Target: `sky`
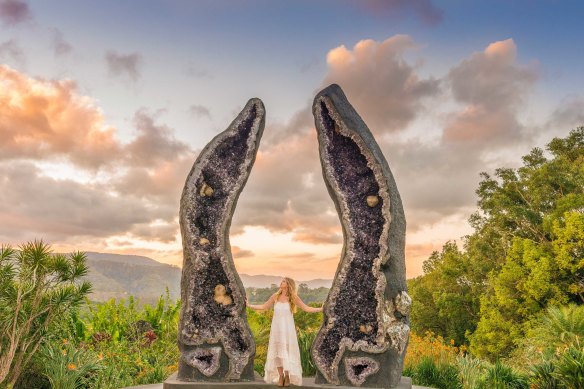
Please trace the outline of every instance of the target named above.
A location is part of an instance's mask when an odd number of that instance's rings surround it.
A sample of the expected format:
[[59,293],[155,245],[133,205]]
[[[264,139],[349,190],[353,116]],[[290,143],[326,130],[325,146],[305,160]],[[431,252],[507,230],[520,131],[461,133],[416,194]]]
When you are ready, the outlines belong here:
[[342,249],[341,225],[322,177],[311,105],[316,92],[337,82],[375,136],[393,172],[404,206],[407,221],[406,266],[408,279],[422,274],[422,261],[448,241],[460,242],[472,231],[467,220],[476,209],[476,192],[481,172],[493,173],[498,167],[519,167],[522,156],[584,123],[583,25],[584,3],[577,1],[288,0],[142,0],[138,1],[0,0],[0,243],[16,246],[34,239],[42,239],[58,251],[90,251],[144,255],[169,264],[182,266],[182,246],[178,223],[179,200],[186,177],[201,149],[232,122],[249,98],[258,97],[266,104],[266,127],[253,170],[237,204],[230,233],[234,262],[239,273],[290,276],[299,280],[334,277]]

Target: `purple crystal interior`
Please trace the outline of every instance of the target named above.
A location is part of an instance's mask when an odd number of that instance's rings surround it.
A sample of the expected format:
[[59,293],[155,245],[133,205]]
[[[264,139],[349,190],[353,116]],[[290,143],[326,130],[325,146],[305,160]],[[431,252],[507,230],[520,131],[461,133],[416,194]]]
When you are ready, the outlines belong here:
[[[326,150],[333,169],[334,179],[344,197],[350,212],[346,217],[354,239],[347,243],[346,251],[355,253],[347,273],[340,286],[333,310],[336,319],[332,328],[328,330],[325,338],[317,351],[329,367],[332,365],[339,352],[341,339],[346,338],[354,342],[362,340],[374,345],[378,329],[377,300],[375,293],[377,277],[374,271],[374,260],[378,257],[380,250],[379,243],[384,223],[382,212],[383,199],[379,196],[379,203],[371,208],[366,201],[367,196],[378,196],[379,188],[374,173],[367,164],[367,160],[357,145],[351,138],[340,133],[324,102],[320,102],[321,114],[327,140]],[[360,330],[362,324],[369,324],[372,329],[366,333]]]
[[[254,105],[248,116],[240,124],[237,130],[232,136],[226,138],[219,144],[203,169],[196,187],[200,187],[205,183],[214,189],[213,195],[202,197],[199,201],[199,205],[188,217],[190,228],[194,233],[193,241],[189,243],[199,250],[204,251],[209,255],[205,271],[199,272],[194,280],[194,287],[190,294],[194,305],[200,308],[193,310],[191,320],[194,327],[216,335],[225,325],[234,314],[232,309],[233,303],[228,305],[218,304],[214,301],[214,287],[219,284],[224,285],[228,296],[232,296],[232,288],[237,286],[231,284],[222,260],[224,254],[222,250],[216,250],[221,232],[221,223],[227,205],[226,198],[234,189],[238,178],[241,174],[240,170],[249,148],[247,141],[254,121],[256,117],[256,109]],[[250,346],[243,337],[239,328],[233,327],[230,331],[229,341],[234,350],[246,351]],[[206,244],[200,243],[201,237],[206,239],[210,242]]]

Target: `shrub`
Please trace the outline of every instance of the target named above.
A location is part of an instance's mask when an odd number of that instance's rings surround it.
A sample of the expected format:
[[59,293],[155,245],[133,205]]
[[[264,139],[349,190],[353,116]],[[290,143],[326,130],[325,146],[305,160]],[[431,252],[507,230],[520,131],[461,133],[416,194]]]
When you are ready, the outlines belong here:
[[551,361],[545,361],[537,365],[532,366],[530,370],[531,374],[530,380],[532,389],[555,389],[560,388],[560,384],[553,374],[555,369],[555,364]]
[[453,340],[447,343],[440,335],[436,336],[432,331],[427,331],[423,338],[414,333],[410,333],[410,337],[404,364],[406,366],[418,365],[423,359],[430,358],[438,365],[447,364],[455,364],[458,353],[463,352],[467,349],[463,346],[459,348],[455,346]]
[[65,340],[61,348],[54,344],[50,344],[43,346],[40,353],[44,361],[43,370],[44,374],[50,382],[52,389],[70,389],[85,388],[91,385],[96,376],[96,374],[102,367],[99,363],[98,358],[91,352],[82,348],[76,347]]
[[469,355],[464,355],[466,356],[459,355],[456,360],[458,368],[458,375],[463,389],[476,389],[480,385],[482,376],[485,369],[480,360],[472,357]]
[[556,362],[553,370],[550,374],[563,386],[568,389],[580,389],[584,388],[584,349],[574,347],[570,347],[562,354]]
[[526,377],[516,372],[510,367],[505,365],[498,360],[494,365],[487,367],[485,377],[483,383],[483,387],[490,389],[528,389],[528,381]]
[[458,370],[455,366],[448,364],[437,364],[432,357],[427,356],[422,358],[418,364],[408,367],[404,372],[410,375],[414,384],[418,385],[429,386],[438,389],[452,389],[463,388],[458,376]]

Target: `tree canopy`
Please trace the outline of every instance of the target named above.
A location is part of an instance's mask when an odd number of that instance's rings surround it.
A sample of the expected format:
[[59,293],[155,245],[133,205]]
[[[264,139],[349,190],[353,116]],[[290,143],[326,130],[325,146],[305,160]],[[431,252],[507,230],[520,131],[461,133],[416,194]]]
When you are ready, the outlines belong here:
[[471,351],[478,356],[494,359],[509,355],[535,319],[549,306],[557,306],[571,303],[580,304],[584,303],[584,127],[578,127],[565,138],[554,138],[544,150],[536,148],[522,158],[523,164],[518,168],[498,168],[493,175],[481,173],[482,179],[476,192],[478,196],[477,211],[468,219],[475,232],[463,239],[461,250],[454,242],[447,242],[440,252],[434,252],[424,264],[424,275],[411,280],[409,285],[413,300],[412,315],[412,328],[419,333],[431,330],[460,344],[470,344]]

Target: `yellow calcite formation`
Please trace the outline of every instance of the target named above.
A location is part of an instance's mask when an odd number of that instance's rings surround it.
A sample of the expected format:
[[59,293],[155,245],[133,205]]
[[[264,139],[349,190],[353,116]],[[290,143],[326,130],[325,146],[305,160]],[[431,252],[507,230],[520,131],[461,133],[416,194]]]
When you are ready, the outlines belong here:
[[232,300],[231,297],[226,294],[226,289],[224,285],[220,284],[219,284],[215,286],[214,291],[214,300],[217,304],[228,305],[232,304]]
[[369,207],[373,207],[377,205],[379,203],[379,199],[378,196],[372,195],[374,196],[368,196],[366,200],[367,203]]

